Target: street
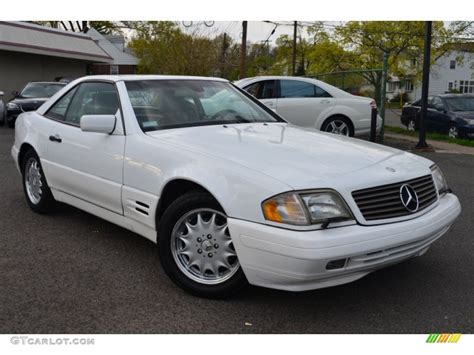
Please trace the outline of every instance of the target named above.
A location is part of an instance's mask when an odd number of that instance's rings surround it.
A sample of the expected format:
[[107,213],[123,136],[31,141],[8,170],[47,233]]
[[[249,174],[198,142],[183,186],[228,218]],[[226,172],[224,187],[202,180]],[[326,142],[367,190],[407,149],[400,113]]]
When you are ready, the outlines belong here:
[[249,286],[234,298],[219,301],[196,298],[183,292],[172,283],[161,269],[154,244],[133,233],[74,208],[62,204],[54,215],[37,215],[29,209],[24,198],[20,177],[10,156],[14,130],[0,127],[0,266],[0,333],[298,333],[473,333],[474,285],[474,241],[473,237],[474,185],[474,157],[460,154],[428,153],[422,154],[440,165],[451,187],[460,199],[464,211],[448,234],[435,243],[425,255],[373,273],[358,281],[342,286],[301,293],[291,293]]

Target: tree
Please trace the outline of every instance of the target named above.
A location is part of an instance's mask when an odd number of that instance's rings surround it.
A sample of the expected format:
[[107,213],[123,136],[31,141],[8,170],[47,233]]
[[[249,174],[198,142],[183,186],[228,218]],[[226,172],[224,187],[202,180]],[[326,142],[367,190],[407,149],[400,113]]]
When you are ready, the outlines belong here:
[[140,60],[138,68],[139,73],[162,74],[187,75],[201,75],[203,76],[214,75],[219,66],[219,49],[214,41],[198,34],[184,34],[174,22],[162,21],[134,24],[136,30],[136,34],[129,43],[129,45]]
[[[333,34],[329,35],[322,25],[312,27],[314,41],[309,55],[311,59],[311,71],[319,72],[324,71],[361,70],[365,69],[369,71],[359,74],[375,88],[375,97],[380,98],[381,80],[381,72],[368,70],[382,68],[384,54],[388,55],[389,73],[402,79],[409,76],[414,81],[421,79],[421,66],[409,64],[422,62],[423,52],[424,21],[371,21],[367,22],[351,21],[335,27]],[[472,22],[453,22],[447,27],[441,22],[433,22],[433,61],[443,51],[446,45],[461,40],[461,36],[468,35],[472,30]]]
[[66,31],[75,32],[87,32],[88,29],[93,28],[97,30],[100,33],[104,35],[122,34],[122,30],[125,26],[121,22],[105,21],[33,21],[33,23],[48,27],[62,29]]

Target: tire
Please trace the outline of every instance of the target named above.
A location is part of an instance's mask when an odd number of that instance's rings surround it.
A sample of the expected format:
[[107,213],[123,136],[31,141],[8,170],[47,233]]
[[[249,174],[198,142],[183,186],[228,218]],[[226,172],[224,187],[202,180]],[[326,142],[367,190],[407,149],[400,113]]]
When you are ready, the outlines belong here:
[[456,124],[454,123],[452,123],[447,133],[449,134],[447,135],[451,138],[457,139],[461,137],[460,136],[458,128]]
[[[158,252],[163,269],[173,282],[184,290],[196,296],[216,299],[228,297],[235,294],[246,285],[247,281],[237,258],[228,230],[225,213],[215,199],[207,193],[198,191],[192,191],[179,197],[166,209],[161,218],[158,230]],[[228,266],[215,266],[224,264]],[[211,271],[210,265],[214,265]]]
[[352,122],[347,117],[338,115],[339,116],[333,116],[327,119],[323,124],[321,128],[321,131],[352,137],[354,136],[354,130]]
[[9,128],[14,128],[15,126],[15,120],[8,120],[8,118],[5,118],[6,124]]
[[31,149],[25,153],[22,163],[22,175],[23,187],[26,199],[29,206],[35,213],[45,214],[53,211],[56,203],[47,183],[39,158],[35,152]]

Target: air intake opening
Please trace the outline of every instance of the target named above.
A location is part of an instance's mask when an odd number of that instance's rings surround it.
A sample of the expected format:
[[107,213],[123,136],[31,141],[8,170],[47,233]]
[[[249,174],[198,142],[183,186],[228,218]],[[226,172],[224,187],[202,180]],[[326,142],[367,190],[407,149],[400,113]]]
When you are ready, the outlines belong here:
[[336,259],[338,260],[333,260],[327,263],[326,268],[326,270],[330,270],[341,269],[345,266],[347,259]]

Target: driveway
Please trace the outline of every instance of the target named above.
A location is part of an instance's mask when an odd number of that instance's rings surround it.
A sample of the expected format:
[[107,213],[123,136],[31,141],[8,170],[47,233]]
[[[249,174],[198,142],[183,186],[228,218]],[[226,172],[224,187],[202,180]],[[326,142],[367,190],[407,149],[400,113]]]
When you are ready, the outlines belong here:
[[474,285],[474,241],[473,237],[474,165],[473,155],[429,153],[423,154],[438,163],[444,171],[451,186],[461,199],[463,213],[447,235],[436,242],[425,255],[374,273],[351,284],[303,293],[292,293],[254,287],[249,287],[234,298],[220,301],[195,298],[181,291],[166,277],[158,262],[154,244],[135,234],[72,207],[63,206],[53,215],[48,216],[35,214],[28,208],[23,195],[20,178],[10,157],[10,150],[13,140],[13,130],[0,127],[0,289],[0,333],[425,333],[440,332],[473,333]]

